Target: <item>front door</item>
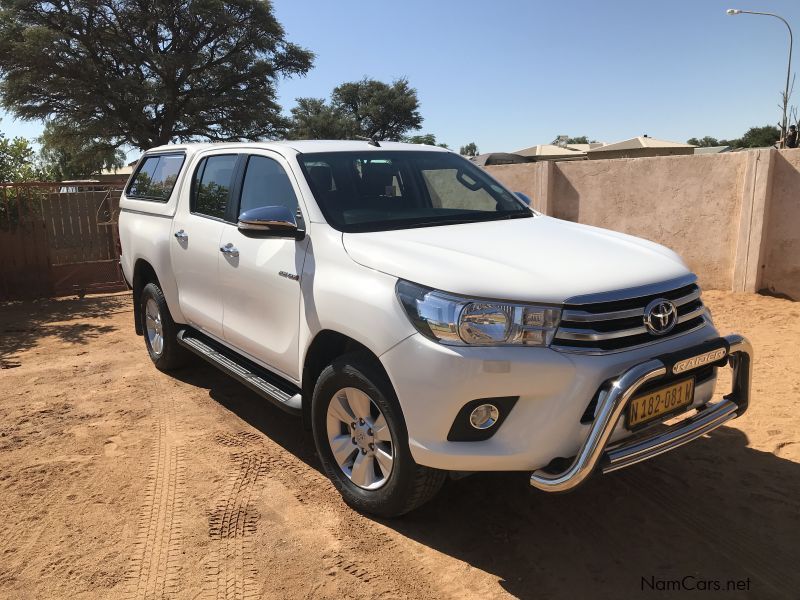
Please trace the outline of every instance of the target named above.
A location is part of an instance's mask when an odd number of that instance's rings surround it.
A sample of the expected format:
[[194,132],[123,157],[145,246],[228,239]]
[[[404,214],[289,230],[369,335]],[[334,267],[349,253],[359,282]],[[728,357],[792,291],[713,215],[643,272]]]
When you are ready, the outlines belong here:
[[[225,225],[220,243],[239,252],[225,254],[220,260],[220,276],[223,296],[225,341],[255,359],[295,381],[299,380],[298,347],[300,297],[300,280],[308,238],[298,241],[293,238],[258,237],[258,234],[240,232],[234,224]],[[234,201],[238,214],[254,208],[268,206],[285,206],[294,214],[298,214],[298,190],[285,161],[276,154],[266,151],[247,157],[240,193]]]
[[222,338],[223,303],[219,272],[219,263],[221,259],[220,241],[227,219],[230,192],[238,159],[237,154],[218,154],[203,157],[196,165],[189,192],[189,203],[183,195],[173,221],[171,255],[174,274],[177,284],[181,309],[190,325],[215,337]]

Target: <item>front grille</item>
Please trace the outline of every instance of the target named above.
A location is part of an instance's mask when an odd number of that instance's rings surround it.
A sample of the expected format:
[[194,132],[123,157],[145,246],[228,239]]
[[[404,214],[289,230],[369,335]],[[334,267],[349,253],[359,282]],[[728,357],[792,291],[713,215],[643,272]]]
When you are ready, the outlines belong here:
[[[706,310],[700,298],[701,290],[694,282],[663,291],[627,297],[622,293],[619,299],[587,303],[569,303],[564,306],[561,321],[552,345],[556,350],[599,354],[625,350],[670,338],[698,329],[706,324]],[[677,306],[678,322],[667,335],[658,336],[650,333],[644,325],[644,311],[649,303],[660,298],[671,300]]]

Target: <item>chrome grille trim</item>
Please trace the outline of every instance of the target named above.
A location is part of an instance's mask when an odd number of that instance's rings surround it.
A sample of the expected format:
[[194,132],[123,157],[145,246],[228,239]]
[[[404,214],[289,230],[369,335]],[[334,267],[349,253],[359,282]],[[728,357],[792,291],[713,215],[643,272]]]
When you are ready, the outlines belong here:
[[[565,310],[562,314],[562,320],[567,321],[586,322],[601,321],[637,317],[643,317],[645,306],[638,308],[620,311],[600,313],[594,313],[578,310]],[[672,301],[678,307],[695,300],[699,299],[701,295],[701,291],[698,287],[694,292]]]
[[564,327],[559,328],[556,335],[556,339],[564,339],[584,341],[597,341],[614,339],[647,333],[646,327],[639,327],[605,333],[591,330],[564,328]]
[[618,349],[610,350],[594,347],[576,347],[560,345],[554,341],[550,348],[560,352],[577,354],[598,355],[610,354],[643,348],[653,345],[667,339],[674,339],[697,331],[706,326],[709,322],[707,318],[703,316],[703,321],[698,325],[680,333],[665,336],[658,338],[654,338],[649,342],[628,346]]
[[[556,339],[584,340],[589,341],[605,340],[614,339],[647,333],[647,329],[643,326],[633,328],[605,333],[597,331],[585,329],[559,328],[556,335]],[[706,310],[703,305],[685,314],[678,317],[677,323],[680,324],[704,314]]]
[[[561,323],[555,334],[551,347],[561,352],[591,354],[604,354],[624,351],[645,346],[693,332],[707,325],[710,320],[701,299],[701,290],[696,284],[696,279],[687,277],[672,281],[672,288],[665,285],[648,286],[643,295],[644,288],[594,295],[598,301],[594,303],[565,304],[562,314]],[[644,319],[645,307],[656,298],[667,298],[678,308],[678,316],[674,331],[662,336],[652,335],[645,326]]]
[[706,307],[701,304],[700,306],[690,312],[685,314],[678,317],[678,324],[680,324],[697,317],[706,314]]

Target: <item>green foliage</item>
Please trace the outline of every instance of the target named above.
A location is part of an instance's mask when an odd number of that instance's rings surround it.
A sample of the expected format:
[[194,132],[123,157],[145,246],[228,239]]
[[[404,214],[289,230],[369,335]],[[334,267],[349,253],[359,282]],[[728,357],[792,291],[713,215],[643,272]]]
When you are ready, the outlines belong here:
[[431,133],[426,133],[428,134],[423,134],[406,137],[403,141],[413,144],[422,144],[441,147],[446,148],[450,147],[446,144],[437,142],[435,135]]
[[567,144],[589,144],[590,142],[587,136],[580,136],[578,137],[571,137],[567,139]]
[[41,148],[39,160],[43,171],[55,180],[64,180],[88,178],[106,169],[121,168],[125,163],[125,154],[112,144],[104,140],[87,138],[76,128],[49,121],[39,141]]
[[721,145],[719,140],[710,136],[706,136],[701,139],[694,138],[690,138],[686,143],[699,147],[712,147]]
[[41,175],[35,167],[33,160],[35,152],[26,139],[19,137],[11,139],[6,138],[4,134],[0,131],[0,183],[15,183],[38,180]]
[[345,139],[351,139],[358,135],[361,135],[355,122],[341,110],[335,107],[328,105],[324,99],[310,98],[298,98],[296,107],[291,110],[292,118],[292,123],[289,133],[289,139],[324,139],[328,140]]
[[751,148],[770,147],[780,140],[780,128],[770,125],[766,125],[761,127],[752,127],[740,138],[728,140],[726,139],[717,139],[710,136],[706,136],[700,139],[692,137],[686,142],[699,147],[728,146],[735,148]]
[[778,142],[781,136],[781,130],[776,126],[766,125],[761,127],[751,127],[738,141],[737,147],[749,148],[764,147],[771,146]]
[[144,149],[178,140],[205,138],[216,140],[256,139],[281,135],[288,124],[276,101],[276,85],[281,77],[305,74],[311,67],[313,54],[287,41],[283,29],[273,15],[271,3],[258,0],[152,0],[145,2],[123,0],[0,0],[0,66],[2,105],[22,119],[49,119],[72,124],[88,140],[105,140],[115,147],[125,144]]
[[382,140],[398,141],[409,131],[419,129],[423,120],[419,112],[419,104],[415,88],[410,87],[406,79],[398,79],[390,85],[373,79],[365,78],[361,81],[344,83],[334,89],[331,96],[332,105],[354,120],[362,134],[367,137],[375,136]]
[[473,157],[477,156],[479,154],[479,150],[477,146],[473,141],[469,143],[460,147],[459,152],[462,156]]
[[344,83],[334,89],[329,103],[322,99],[308,98],[297,98],[298,105],[291,110],[292,118],[288,136],[292,139],[345,139],[357,137],[376,137],[381,140],[400,141],[408,131],[419,129],[422,121],[416,90],[410,87],[407,80],[400,79],[390,84],[366,78],[360,81]]

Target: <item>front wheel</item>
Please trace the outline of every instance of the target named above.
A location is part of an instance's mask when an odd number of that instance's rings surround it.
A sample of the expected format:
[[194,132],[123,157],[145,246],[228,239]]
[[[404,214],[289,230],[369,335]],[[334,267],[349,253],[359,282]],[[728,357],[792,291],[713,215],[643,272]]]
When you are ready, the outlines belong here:
[[324,469],[347,503],[358,510],[384,517],[399,516],[423,504],[438,493],[447,473],[416,464],[411,455],[404,419],[390,382],[367,354],[354,353],[342,357],[323,370],[316,384],[312,401],[312,420],[315,442]]
[[168,371],[185,365],[189,357],[189,353],[177,343],[177,328],[172,318],[162,291],[156,283],[148,283],[143,289],[139,297],[142,328],[144,335],[146,347],[152,361],[159,370]]

